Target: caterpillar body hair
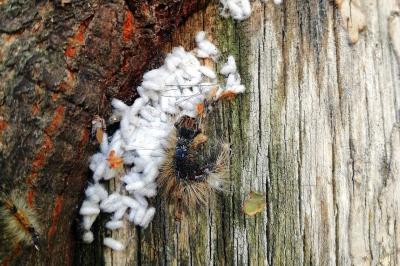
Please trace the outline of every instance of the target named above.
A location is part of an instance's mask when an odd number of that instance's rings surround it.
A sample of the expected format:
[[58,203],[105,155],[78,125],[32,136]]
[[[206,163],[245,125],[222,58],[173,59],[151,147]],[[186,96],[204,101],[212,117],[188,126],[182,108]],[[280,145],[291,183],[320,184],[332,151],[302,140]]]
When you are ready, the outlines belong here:
[[202,148],[203,144],[207,141],[207,137],[201,131],[200,126],[196,119],[183,116],[175,125],[175,130],[171,133],[170,140],[170,145],[166,150],[166,157],[157,180],[158,184],[165,196],[177,204],[175,214],[177,220],[181,219],[183,211],[188,212],[197,209],[198,206],[207,204],[207,199],[211,196],[214,191],[223,191],[227,186],[227,167],[229,163],[229,145],[220,143],[214,149],[214,155],[204,159]]
[[4,194],[0,195],[0,249],[13,249],[17,247],[32,246],[39,251],[39,229],[38,222],[35,211],[28,206],[23,196],[15,192],[12,192],[8,195]]

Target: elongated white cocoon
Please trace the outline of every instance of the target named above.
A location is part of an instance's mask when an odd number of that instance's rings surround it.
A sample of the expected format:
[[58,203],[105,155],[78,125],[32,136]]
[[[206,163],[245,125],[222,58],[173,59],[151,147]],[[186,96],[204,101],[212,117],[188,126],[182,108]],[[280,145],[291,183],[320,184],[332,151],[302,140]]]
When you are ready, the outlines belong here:
[[140,205],[139,204],[136,200],[128,196],[122,196],[122,201],[124,205],[132,209],[136,209],[139,208]]
[[136,193],[134,193],[134,197],[135,199],[142,207],[147,208],[148,204],[148,203],[144,196]]
[[99,163],[105,160],[105,158],[103,154],[101,153],[98,153],[94,154],[94,155],[90,157],[90,161],[89,168],[94,172],[96,169]]
[[104,175],[106,171],[107,167],[107,163],[104,157],[104,160],[98,164],[94,172],[94,176],[93,174],[95,180],[100,180]]
[[137,181],[137,182],[130,183],[125,186],[127,187],[125,187],[127,191],[132,191],[136,190],[141,189],[145,186],[145,183],[141,181]]
[[121,251],[125,249],[125,246],[120,242],[112,238],[107,237],[109,238],[104,238],[103,243],[106,246],[116,251]]
[[199,48],[204,51],[210,55],[214,56],[218,54],[218,49],[210,42],[206,40],[203,41],[198,44],[198,46]]
[[142,207],[136,210],[136,213],[133,220],[136,225],[140,225],[140,224],[144,217],[146,213],[146,208]]
[[101,202],[100,207],[104,212],[113,212],[120,208],[122,204],[121,197],[121,195],[117,193],[112,193],[114,194],[109,195],[106,199]]
[[94,238],[93,233],[90,231],[85,231],[82,237],[82,239],[84,242],[89,244],[93,242]]
[[105,189],[103,185],[99,184],[95,184],[94,187],[96,195],[102,200],[106,199],[108,197],[108,193]]
[[108,221],[105,226],[107,229],[114,230],[118,229],[123,227],[123,221],[119,220],[110,220],[112,221]]
[[141,85],[144,89],[151,90],[161,90],[162,86],[161,84],[158,84],[152,81],[143,81]]
[[92,215],[88,216],[83,216],[82,227],[86,230],[90,230],[90,229],[95,221],[98,215]]
[[130,213],[129,214],[128,219],[130,222],[134,222],[134,220],[136,213],[136,209],[131,209]]
[[82,205],[80,209],[80,215],[86,216],[91,215],[96,215],[100,213],[100,211],[99,207],[96,203],[86,200],[82,203]]
[[118,220],[122,219],[125,213],[128,208],[128,207],[122,204],[121,205],[121,206],[115,211],[113,216],[113,220]]
[[144,74],[143,76],[143,80],[153,80],[157,78],[161,75],[162,75],[162,70],[158,69],[154,69],[154,70],[149,71]]
[[140,226],[144,227],[142,228],[147,228],[149,224],[153,218],[155,214],[155,208],[153,207],[149,207],[151,208],[148,208],[140,223]]
[[113,107],[114,108],[121,111],[125,111],[130,107],[120,100],[113,98],[111,102],[111,104]]

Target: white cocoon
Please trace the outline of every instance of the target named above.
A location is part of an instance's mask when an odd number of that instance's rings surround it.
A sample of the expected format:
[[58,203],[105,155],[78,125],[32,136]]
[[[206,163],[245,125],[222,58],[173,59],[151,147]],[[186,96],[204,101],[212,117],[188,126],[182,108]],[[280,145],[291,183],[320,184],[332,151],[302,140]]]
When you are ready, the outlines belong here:
[[118,229],[123,227],[123,221],[119,220],[110,220],[112,221],[108,221],[105,226],[107,229],[114,230]]
[[112,238],[107,237],[109,238],[104,238],[103,243],[106,246],[116,251],[121,251],[125,249],[125,246],[120,242]]
[[82,238],[83,242],[89,244],[93,242],[94,238],[93,233],[90,231],[85,231],[83,234]]

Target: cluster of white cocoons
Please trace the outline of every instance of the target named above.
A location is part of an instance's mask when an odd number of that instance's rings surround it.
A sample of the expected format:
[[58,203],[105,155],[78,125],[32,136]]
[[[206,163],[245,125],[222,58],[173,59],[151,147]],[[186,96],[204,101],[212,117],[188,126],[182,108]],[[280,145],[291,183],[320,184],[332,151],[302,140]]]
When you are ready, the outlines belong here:
[[[222,6],[221,11],[221,15],[224,17],[230,17],[230,16],[234,19],[239,21],[247,19],[251,14],[252,11],[251,8],[250,0],[220,0],[221,6]],[[282,3],[283,0],[274,0],[274,3],[278,5]],[[263,2],[267,2],[269,0],[260,0]]]
[[[130,107],[118,99],[112,100],[113,116],[118,117],[120,121],[120,127],[110,138],[104,133],[99,152],[92,156],[90,162],[90,168],[93,172],[93,181],[85,191],[86,198],[83,203],[79,213],[83,216],[83,241],[90,244],[94,239],[91,227],[100,212],[111,213],[111,219],[105,225],[107,229],[112,230],[123,228],[126,220],[146,229],[155,214],[155,208],[148,206],[147,199],[157,195],[156,179],[159,173],[159,169],[164,160],[165,150],[168,146],[168,140],[175,123],[181,116],[186,115],[193,117],[197,116],[196,106],[204,101],[209,94],[212,87],[218,84],[217,76],[213,69],[207,67],[200,62],[199,58],[212,58],[215,62],[218,57],[219,51],[206,37],[205,32],[199,32],[196,37],[197,48],[192,52],[187,52],[181,47],[174,48],[171,53],[167,55],[163,66],[145,73],[143,77],[143,81],[137,89],[139,96]],[[220,71],[225,77],[226,84],[218,85],[217,96],[227,91],[240,93],[246,89],[241,85],[234,58],[230,55],[227,62]],[[113,191],[110,195],[100,182],[109,179],[118,178],[121,184],[120,191]],[[112,168],[108,159],[111,152],[116,156],[123,159],[124,169],[130,170],[118,170]],[[105,238],[103,244],[117,251],[123,250],[126,246],[119,241],[111,238]]]

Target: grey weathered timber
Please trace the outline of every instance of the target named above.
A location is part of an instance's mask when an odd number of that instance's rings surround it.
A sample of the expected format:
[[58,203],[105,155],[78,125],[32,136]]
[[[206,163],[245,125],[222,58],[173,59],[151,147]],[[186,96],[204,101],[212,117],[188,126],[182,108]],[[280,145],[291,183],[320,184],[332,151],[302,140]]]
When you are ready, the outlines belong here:
[[[367,18],[367,27],[355,44],[351,45],[337,10],[331,1],[287,1],[281,6],[254,1],[251,19],[239,23],[219,18],[217,8],[213,6],[191,18],[174,36],[172,46],[181,44],[191,49],[194,33],[203,29],[212,33],[225,58],[231,52],[240,64],[240,71],[248,89],[245,94],[232,102],[221,105],[209,128],[213,135],[230,141],[232,148],[230,175],[232,181],[231,192],[221,197],[207,210],[199,210],[200,214],[177,227],[173,220],[173,215],[164,204],[160,205],[158,215],[149,229],[141,233],[141,259],[143,264],[192,265],[398,265],[400,261],[400,208],[399,151],[400,131],[399,122],[400,70],[388,34],[388,20],[392,12],[399,10],[399,1],[363,1],[361,8]],[[243,202],[250,191],[266,192],[267,210],[255,217],[246,217],[241,210]]]

